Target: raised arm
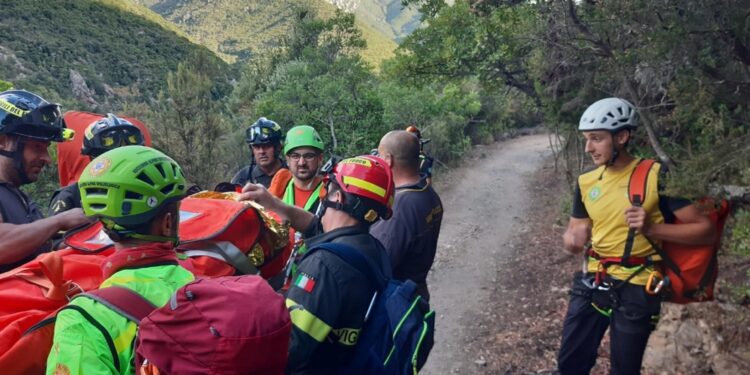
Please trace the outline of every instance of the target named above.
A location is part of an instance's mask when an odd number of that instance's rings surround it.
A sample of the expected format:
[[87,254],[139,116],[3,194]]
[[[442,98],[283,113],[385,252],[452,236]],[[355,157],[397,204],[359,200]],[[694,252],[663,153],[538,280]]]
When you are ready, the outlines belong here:
[[293,228],[298,231],[302,232],[306,230],[314,220],[314,215],[306,210],[290,205],[285,204],[282,200],[272,195],[263,185],[247,183],[244,187],[239,200],[251,200],[255,201],[267,209],[275,212],[284,219],[288,220]]
[[55,234],[59,231],[64,231],[87,222],[88,220],[79,207],[59,214],[55,216],[35,221],[31,223],[18,225],[3,222],[0,218],[0,264],[6,264],[15,262],[20,260],[32,253],[46,242]]

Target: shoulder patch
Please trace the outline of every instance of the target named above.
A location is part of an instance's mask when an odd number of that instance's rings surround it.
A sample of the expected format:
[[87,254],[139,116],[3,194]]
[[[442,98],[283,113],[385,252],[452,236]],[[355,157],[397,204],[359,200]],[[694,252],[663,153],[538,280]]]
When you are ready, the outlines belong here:
[[66,210],[67,206],[66,202],[64,200],[60,199],[61,200],[57,200],[53,205],[51,209],[52,212],[57,213],[61,212]]
[[306,292],[311,293],[315,287],[316,281],[314,278],[302,272],[300,272],[295,280],[294,285],[299,288],[305,290]]

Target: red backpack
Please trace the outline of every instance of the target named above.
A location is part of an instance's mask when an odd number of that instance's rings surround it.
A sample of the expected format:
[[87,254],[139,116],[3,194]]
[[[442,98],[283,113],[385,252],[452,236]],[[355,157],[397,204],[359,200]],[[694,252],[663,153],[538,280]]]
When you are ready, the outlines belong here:
[[[196,280],[178,289],[164,307],[157,307],[139,294],[127,288],[115,286],[104,288],[81,294],[76,298],[91,298],[131,321],[139,325],[135,346],[136,369],[142,367],[146,359],[161,372],[172,374],[282,374],[286,364],[291,333],[291,320],[283,297],[275,292],[260,276],[239,276]],[[117,354],[114,350],[111,354],[117,364]],[[109,336],[108,331],[102,331],[102,335]]]
[[[57,311],[79,293],[95,291],[103,281],[101,266],[112,251],[112,241],[104,234],[102,225],[98,222],[65,234],[65,244],[71,248],[45,254],[18,268],[0,275],[0,367],[4,373],[43,374],[54,331],[54,321]],[[236,274],[257,273],[266,278],[284,274],[283,269],[293,246],[286,241],[286,235],[276,237],[270,230],[283,231],[261,213],[250,205],[226,199],[232,195],[223,195],[224,199],[185,198],[181,203],[181,220],[179,232],[182,243],[178,249],[184,256],[181,265],[198,276],[211,278]]]
[[181,242],[177,250],[189,257],[195,274],[201,276],[214,277],[241,274],[259,274],[266,279],[270,279],[283,273],[284,267],[294,245],[288,239],[288,231],[271,220],[267,213],[257,210],[250,203],[233,201],[234,193],[203,192],[192,196],[183,200],[180,209],[181,213],[179,233]]
[[241,276],[197,280],[180,288],[165,306],[154,311],[141,321],[137,337],[135,363],[138,369],[146,359],[163,373],[174,374],[282,374],[286,365],[292,324],[283,296],[274,292],[267,282],[256,276]]
[[[177,251],[187,257],[180,264],[198,276],[213,277],[248,274],[259,274],[267,279],[281,274],[293,247],[288,238],[287,232],[250,204],[232,200],[233,193],[202,192],[184,199],[181,204],[179,233],[180,243]],[[73,248],[85,251],[98,251],[111,245],[112,241],[106,235],[100,222],[96,223],[66,235],[65,244]]]
[[[725,200],[717,201],[707,198],[698,201],[698,206],[710,219],[716,225],[716,236],[714,242],[709,245],[688,245],[665,241],[660,246],[646,236],[646,238],[661,258],[665,275],[669,281],[669,290],[666,301],[682,304],[714,300],[714,287],[718,272],[718,251],[725,221],[729,211],[729,203]],[[634,205],[644,202],[649,172],[656,162],[648,158],[639,162],[631,176],[629,186],[629,199]],[[675,224],[680,224],[679,218],[675,220]]]

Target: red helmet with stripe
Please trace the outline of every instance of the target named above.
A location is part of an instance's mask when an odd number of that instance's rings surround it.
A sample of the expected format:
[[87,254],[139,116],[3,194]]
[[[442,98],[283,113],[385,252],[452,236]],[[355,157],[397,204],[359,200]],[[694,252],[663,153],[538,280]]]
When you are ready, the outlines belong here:
[[387,219],[391,217],[395,189],[392,172],[387,163],[381,158],[370,155],[361,156],[345,159],[336,164],[330,176],[346,195],[363,198],[359,204],[346,203],[350,207],[348,211],[356,218],[371,223],[380,218]]

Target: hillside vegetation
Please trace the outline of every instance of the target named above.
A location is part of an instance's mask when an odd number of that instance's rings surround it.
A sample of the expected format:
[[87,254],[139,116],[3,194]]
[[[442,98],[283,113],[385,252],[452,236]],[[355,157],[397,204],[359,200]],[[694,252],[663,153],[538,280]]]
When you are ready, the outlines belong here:
[[103,111],[118,107],[125,100],[145,101],[155,97],[164,86],[166,74],[177,67],[179,61],[198,51],[208,52],[205,48],[191,43],[184,34],[149,10],[138,5],[116,0],[96,1],[90,0],[30,1],[3,0],[0,21],[0,79],[12,82],[17,87],[38,92],[50,100],[59,101],[80,108]]
[[[334,16],[336,8],[323,0],[259,0],[253,1],[231,0],[217,0],[209,2],[202,0],[134,0],[158,13],[168,20],[173,22],[198,41],[229,62],[247,60],[272,51],[280,46],[280,40],[290,33],[298,9],[303,8],[312,10],[322,18],[330,18]],[[362,55],[366,61],[376,65],[384,59],[392,57],[397,44],[371,26],[363,22],[357,21],[357,25],[367,43],[367,48],[362,51]]]

